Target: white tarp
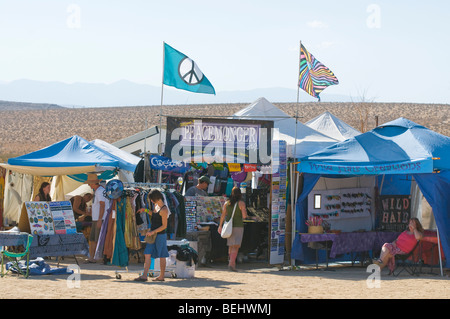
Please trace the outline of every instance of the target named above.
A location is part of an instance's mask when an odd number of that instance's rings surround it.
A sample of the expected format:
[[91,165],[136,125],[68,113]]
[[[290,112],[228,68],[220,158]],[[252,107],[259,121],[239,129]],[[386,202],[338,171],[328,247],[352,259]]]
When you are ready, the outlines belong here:
[[[297,158],[309,155],[321,149],[332,145],[338,142],[338,140],[328,136],[309,127],[291,117],[271,103],[263,97],[261,97],[250,105],[232,115],[233,118],[260,120],[273,120],[275,129],[279,131],[274,133],[274,139],[285,140],[288,146],[288,156],[292,157],[295,148]],[[294,147],[296,141],[296,147]]]
[[315,130],[333,138],[340,141],[343,141],[347,139],[362,134],[360,132],[337,117],[327,111],[322,114],[305,123],[309,127]]

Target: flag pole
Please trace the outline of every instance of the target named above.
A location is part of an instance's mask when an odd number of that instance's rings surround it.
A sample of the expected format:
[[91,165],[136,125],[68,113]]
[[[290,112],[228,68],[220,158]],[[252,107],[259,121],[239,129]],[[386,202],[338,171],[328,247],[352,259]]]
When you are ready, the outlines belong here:
[[[163,40],[163,55],[162,74],[161,94],[161,100],[160,111],[159,118],[160,116],[159,133],[159,139],[157,152],[161,155],[162,151],[163,150],[160,150],[162,138],[162,117],[163,111],[162,113],[163,103],[163,96],[164,80],[165,60],[165,43]],[[162,170],[158,170],[158,183],[162,183]]]
[[[298,180],[299,176],[297,176],[296,163],[296,153],[298,118],[299,96],[299,84],[300,74],[301,52],[301,39],[299,45],[299,67],[298,65],[299,74],[297,80],[297,96],[296,111],[295,132],[294,155],[293,153],[294,162],[292,166],[293,171],[290,175],[294,177],[292,180],[291,185],[291,194],[294,188],[294,196],[291,195],[291,215],[292,220],[291,233],[292,231],[291,240],[291,252],[292,254],[292,249],[296,234],[296,205],[297,199],[296,197],[298,193]],[[291,267],[295,266],[295,260],[291,258]],[[295,186],[293,185],[295,180]]]

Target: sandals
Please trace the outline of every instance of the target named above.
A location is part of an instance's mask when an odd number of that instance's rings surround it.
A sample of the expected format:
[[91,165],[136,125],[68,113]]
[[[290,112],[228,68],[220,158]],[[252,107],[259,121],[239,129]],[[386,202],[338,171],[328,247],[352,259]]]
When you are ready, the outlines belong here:
[[163,277],[163,279],[161,279],[157,277],[152,280],[152,281],[156,282],[161,281],[161,282],[165,281]]
[[134,281],[141,282],[146,282],[147,280],[147,278],[144,278],[140,276],[136,278],[135,277]]

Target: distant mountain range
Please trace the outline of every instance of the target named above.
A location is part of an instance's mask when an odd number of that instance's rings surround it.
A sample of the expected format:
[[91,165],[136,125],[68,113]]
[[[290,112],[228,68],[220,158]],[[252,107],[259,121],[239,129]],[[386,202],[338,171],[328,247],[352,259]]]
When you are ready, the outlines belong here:
[[[15,101],[45,104],[55,104],[66,107],[99,107],[161,105],[161,87],[121,80],[110,84],[92,83],[75,83],[69,84],[61,82],[46,82],[22,79],[9,82],[0,82],[0,100],[7,101]],[[271,102],[296,102],[297,90],[285,88],[271,88],[236,91],[225,91],[219,92],[215,95],[205,94],[197,94],[175,89],[164,85],[163,98],[163,105],[170,105],[237,103],[251,103],[260,97],[264,97]],[[351,102],[351,98],[347,96],[322,93],[322,102]],[[302,93],[301,102],[312,102],[318,100]]]

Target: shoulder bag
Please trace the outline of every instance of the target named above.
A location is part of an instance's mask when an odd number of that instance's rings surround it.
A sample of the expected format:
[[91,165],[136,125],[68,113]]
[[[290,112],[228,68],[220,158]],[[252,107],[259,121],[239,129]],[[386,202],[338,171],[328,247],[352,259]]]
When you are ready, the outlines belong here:
[[232,228],[234,213],[236,209],[237,204],[237,201],[234,207],[232,215],[229,221],[224,221],[224,222],[221,233],[221,237],[224,238],[228,238],[231,236],[232,232]]

